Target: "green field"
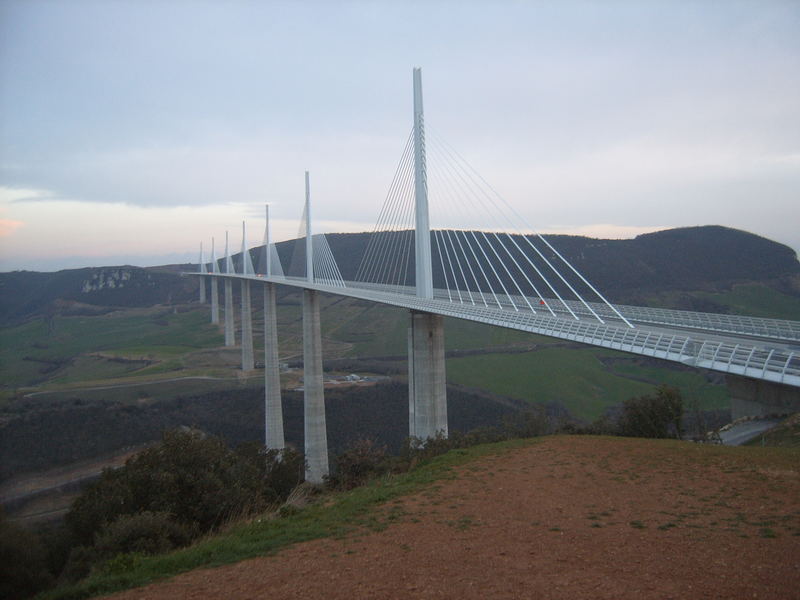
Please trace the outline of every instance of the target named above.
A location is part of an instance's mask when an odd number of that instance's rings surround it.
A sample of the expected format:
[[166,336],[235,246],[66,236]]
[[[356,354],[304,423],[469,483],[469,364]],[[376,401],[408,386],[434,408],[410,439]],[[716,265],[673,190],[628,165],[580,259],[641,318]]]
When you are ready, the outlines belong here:
[[[618,405],[628,398],[652,393],[658,383],[665,383],[678,387],[688,401],[696,400],[702,409],[726,407],[728,400],[724,387],[707,384],[700,374],[655,367],[643,367],[632,365],[606,367],[600,357],[625,357],[623,353],[597,348],[565,348],[555,347],[519,354],[493,354],[447,359],[447,377],[449,382],[471,387],[484,389],[493,393],[538,403],[560,402],[576,417],[587,420],[597,419],[609,406]],[[647,379],[651,384],[628,378]]]
[[220,346],[222,338],[218,328],[209,324],[206,311],[179,312],[162,308],[158,309],[119,311],[96,317],[54,317],[49,325],[42,319],[0,331],[0,366],[3,372],[3,383],[6,388],[28,386],[47,381],[53,383],[67,383],[111,378],[130,374],[142,368],[142,364],[120,362],[112,359],[146,360],[160,363],[173,361],[173,366],[180,367],[180,358],[188,352],[206,347]]
[[800,320],[800,298],[784,294],[774,289],[758,284],[740,284],[733,287],[730,291],[722,293],[698,293],[698,295],[729,307],[731,313],[761,317],[794,320]]
[[455,450],[424,461],[416,468],[406,473],[387,476],[347,492],[329,493],[305,508],[292,511],[282,518],[275,518],[271,515],[236,524],[224,531],[206,538],[186,548],[160,555],[120,554],[81,582],[56,588],[38,595],[41,600],[77,600],[139,586],[202,567],[213,567],[241,561],[249,558],[268,555],[295,544],[321,538],[355,536],[371,531],[381,531],[402,516],[403,512],[396,509],[380,512],[376,509],[391,500],[427,488],[439,480],[455,477],[454,468],[484,456],[502,453],[537,443],[539,439],[516,440]]
[[681,300],[690,297],[711,302],[719,306],[699,309],[703,311],[718,312],[767,318],[794,320],[800,320],[800,297],[789,295],[762,284],[756,283],[732,285],[730,290],[718,292],[707,292],[703,291],[685,292],[673,291],[658,293],[651,296],[645,302],[648,306],[655,307],[671,308],[684,306]]
[[[232,385],[239,359],[238,348],[224,349],[221,329],[209,323],[209,307],[155,308],[115,311],[101,316],[55,316],[49,321],[41,319],[0,331],[0,363],[3,373],[3,397],[9,397],[18,388],[61,390],[72,398],[76,387],[106,386],[141,381],[197,376],[215,377],[223,381],[210,387]],[[633,360],[604,361],[600,358],[622,358],[631,356],[598,348],[568,348],[561,340],[450,318],[444,320],[447,351],[485,350],[486,354],[448,359],[448,382],[533,402],[560,402],[578,418],[591,420],[601,415],[606,408],[633,396],[651,393],[656,384],[665,383],[681,388],[687,401],[705,409],[726,407],[729,399],[723,386],[709,384],[699,372],[639,365]],[[323,345],[326,358],[386,356],[406,356],[408,311],[383,305],[322,296]],[[302,326],[299,296],[287,297],[278,307],[281,360],[301,357]],[[173,396],[172,385],[139,389],[135,386],[119,389],[115,396],[138,398]],[[261,314],[253,316],[257,356],[262,355]],[[522,353],[506,351],[512,348],[536,351]],[[186,381],[186,390],[196,385]]]

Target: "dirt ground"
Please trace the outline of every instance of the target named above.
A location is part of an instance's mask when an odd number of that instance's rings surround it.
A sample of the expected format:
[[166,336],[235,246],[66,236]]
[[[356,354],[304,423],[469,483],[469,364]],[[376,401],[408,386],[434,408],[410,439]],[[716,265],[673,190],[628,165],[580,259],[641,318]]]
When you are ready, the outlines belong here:
[[484,458],[459,468],[456,478],[445,480],[419,494],[391,502],[380,509],[389,526],[381,531],[366,531],[343,540],[326,539],[297,545],[274,555],[219,568],[193,571],[163,582],[112,596],[115,600],[197,598],[259,599],[520,598],[563,599],[800,598],[800,461],[771,454],[769,449],[743,450],[639,440],[552,436],[523,449]]

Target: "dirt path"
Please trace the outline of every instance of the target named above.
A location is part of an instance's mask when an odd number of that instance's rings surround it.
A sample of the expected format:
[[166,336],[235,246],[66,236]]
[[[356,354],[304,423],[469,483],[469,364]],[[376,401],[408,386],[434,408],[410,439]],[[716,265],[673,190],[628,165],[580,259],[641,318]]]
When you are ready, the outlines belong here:
[[460,469],[458,478],[445,481],[417,495],[395,501],[381,509],[389,528],[339,540],[323,540],[301,544],[273,556],[250,560],[230,566],[189,572],[171,580],[113,596],[116,600],[195,598],[255,599],[262,598],[388,599],[393,598],[542,598],[547,599],[800,598],[800,464],[760,448],[746,454],[738,449],[620,439],[553,437],[521,450],[482,459]]

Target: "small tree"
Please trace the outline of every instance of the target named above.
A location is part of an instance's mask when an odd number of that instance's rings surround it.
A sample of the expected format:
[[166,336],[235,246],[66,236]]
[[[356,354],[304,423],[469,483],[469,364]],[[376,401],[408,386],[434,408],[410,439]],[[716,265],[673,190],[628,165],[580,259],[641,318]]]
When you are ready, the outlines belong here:
[[8,521],[0,508],[0,597],[10,600],[26,598],[31,596],[48,585],[52,579],[46,565],[46,552],[39,538],[34,534]]
[[363,484],[370,479],[387,471],[388,467],[386,460],[386,447],[377,445],[374,441],[366,439],[357,441],[348,449],[335,458],[333,473],[329,478],[329,483],[334,487],[342,489],[351,489]]
[[[242,513],[260,510],[276,499],[267,485],[267,462],[263,453],[234,452],[227,448],[222,440],[195,430],[173,430],[165,433],[162,442],[133,457],[121,469],[104,471],[100,479],[76,499],[66,517],[66,521],[76,545],[92,546],[99,531],[122,516],[146,511],[169,514],[174,521],[191,528],[199,533],[207,531]],[[274,457],[269,462],[274,471]]]
[[661,385],[657,390],[655,395],[635,398],[624,401],[619,423],[619,433],[624,436],[654,438],[682,437],[683,402],[680,392],[677,388]]

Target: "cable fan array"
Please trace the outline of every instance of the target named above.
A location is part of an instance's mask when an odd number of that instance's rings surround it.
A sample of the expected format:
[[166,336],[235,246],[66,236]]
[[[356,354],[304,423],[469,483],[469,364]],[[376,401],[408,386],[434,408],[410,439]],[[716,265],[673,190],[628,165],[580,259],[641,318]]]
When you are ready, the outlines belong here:
[[[553,316],[590,317],[604,322],[598,311],[615,316],[632,326],[572,264],[542,236],[536,233],[512,207],[454,149],[428,128],[427,186],[430,210],[432,263],[435,297],[453,302],[517,311],[545,312]],[[355,279],[360,284],[410,294],[414,294],[414,160],[412,132],[407,141],[377,223],[372,233]],[[442,227],[447,222],[458,222],[463,228]]]
[[[314,278],[314,282],[337,287],[346,287],[343,279],[325,234],[312,234],[312,266]],[[304,209],[297,238],[294,244],[288,275],[289,278],[307,279],[306,241],[307,223],[307,211]],[[277,253],[273,247],[274,256],[277,260]]]
[[364,254],[355,277],[356,282],[379,285],[394,288],[398,292],[413,293],[412,289],[401,289],[413,285],[414,269],[413,249],[414,245],[414,173],[413,130],[408,137],[399,163],[394,175],[376,225],[371,234]]

